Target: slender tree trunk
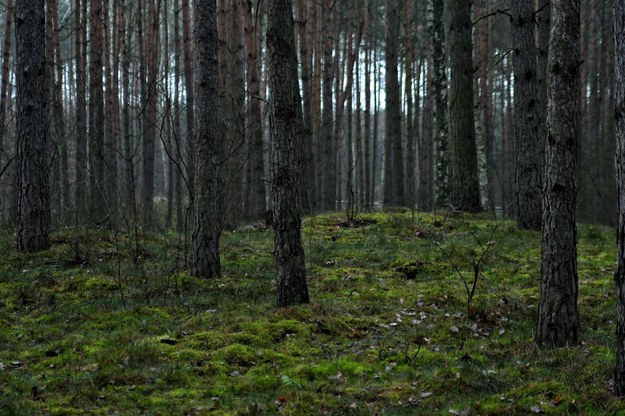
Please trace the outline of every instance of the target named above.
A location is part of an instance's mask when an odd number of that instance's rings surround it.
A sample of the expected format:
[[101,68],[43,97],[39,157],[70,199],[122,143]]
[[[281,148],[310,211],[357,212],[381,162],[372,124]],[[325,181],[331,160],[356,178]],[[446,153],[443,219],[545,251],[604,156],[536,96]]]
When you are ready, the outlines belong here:
[[190,15],[190,1],[182,0],[182,22],[183,40],[184,62],[184,71],[186,102],[186,123],[187,157],[186,166],[188,182],[189,202],[193,205],[194,191],[194,181],[195,169],[194,165],[196,156],[195,147],[196,140],[194,138],[194,85],[193,44],[190,31],[192,23]]
[[293,15],[290,0],[271,0],[269,11],[269,24],[267,34],[267,44],[269,56],[269,86],[271,91],[270,120],[272,136],[272,193],[275,236],[275,250],[277,269],[276,281],[278,293],[277,302],[279,307],[310,302],[306,283],[306,273],[304,263],[304,252],[301,242],[300,195],[296,189],[299,184],[298,147],[303,147],[302,128],[302,119],[297,69],[297,59],[294,38]]
[[[5,170],[11,162],[8,156],[7,150],[5,147],[5,141],[8,126],[6,114],[7,110],[7,101],[10,78],[11,38],[13,32],[12,27],[14,18],[13,13],[13,0],[6,1],[6,15],[4,36],[4,40],[2,50],[2,69],[0,81],[1,82],[0,93],[0,170]],[[11,215],[4,216],[4,210],[13,211],[10,204],[5,203],[12,200],[7,186],[0,182],[0,201],[0,210],[3,210],[2,215],[3,224],[8,224]]]
[[[415,41],[417,34],[412,28],[413,24],[416,19],[414,7],[412,0],[404,0],[404,32],[403,36],[405,53],[405,60],[404,64],[405,68],[404,93],[405,109],[406,150],[405,165],[406,163],[405,176],[405,201],[407,205],[413,209],[416,205],[416,192],[417,188],[416,167],[416,145],[419,141],[419,126],[415,123],[414,112],[418,112],[419,102],[419,95],[414,95],[416,106],[413,103],[413,68],[415,57]],[[419,82],[417,73],[415,83]]]
[[143,159],[142,169],[143,173],[143,224],[155,227],[157,221],[154,212],[155,178],[155,165],[156,143],[158,132],[158,56],[159,34],[159,9],[153,0],[148,0],[148,27],[145,28],[148,35],[146,45],[146,74],[147,78],[144,114],[143,141],[142,151]]
[[59,24],[58,6],[52,12],[54,33],[53,37],[55,56],[55,75],[53,75],[54,85],[54,128],[59,156],[58,164],[60,173],[59,184],[60,189],[58,190],[60,203],[59,209],[57,212],[61,224],[67,224],[71,205],[69,175],[69,165],[68,142],[66,134],[64,108],[63,103],[64,69],[61,52],[60,34],[61,28]]
[[194,94],[196,101],[196,129],[197,149],[194,204],[195,220],[193,236],[193,254],[191,272],[196,277],[214,278],[220,276],[220,261],[219,248],[221,212],[219,182],[220,168],[219,142],[218,87],[219,72],[218,53],[217,10],[215,0],[206,0],[195,2],[195,21],[194,36],[196,49],[194,75],[195,73]]
[[614,0],[613,8],[614,48],[614,80],[616,155],[616,175],[618,206],[618,217],[617,238],[618,242],[617,259],[617,268],[614,275],[617,292],[616,363],[614,371],[614,384],[615,394],[619,397],[625,397],[625,0]]
[[535,45],[534,0],[520,0],[512,3],[512,40],[515,48],[513,58],[514,82],[514,104],[513,129],[514,139],[516,146],[516,167],[515,182],[517,214],[516,219],[518,228],[525,228],[535,230],[540,230],[542,218],[543,148],[544,138],[540,136],[541,130],[539,125],[538,104],[538,76],[536,68],[537,59]]
[[90,94],[89,105],[89,148],[91,168],[90,185],[90,223],[99,225],[106,224],[110,221],[106,199],[105,180],[104,135],[104,103],[103,78],[103,35],[102,20],[103,6],[101,0],[91,0],[91,26],[90,49],[91,55],[89,85]]
[[580,0],[552,0],[552,22],[548,66],[548,131],[546,152],[545,189],[543,204],[542,257],[539,314],[536,329],[536,341],[540,347],[558,347],[577,344],[579,333],[579,315],[577,307],[578,282],[576,256],[576,224],[575,220],[576,198],[576,150],[578,135],[579,54]]
[[371,127],[371,49],[371,42],[369,32],[369,25],[370,5],[369,0],[365,0],[364,9],[364,25],[365,59],[364,63],[365,101],[364,126],[364,137],[363,141],[364,153],[364,202],[363,206],[367,210],[371,208],[372,195],[372,188],[371,183],[372,179],[371,158],[371,140],[372,136]]
[[175,160],[175,174],[174,172],[175,197],[176,231],[182,232],[184,224],[183,201],[185,195],[182,185],[184,170],[184,156],[181,129],[180,79],[181,73],[182,40],[180,36],[180,0],[174,0],[174,58],[175,62],[174,77],[174,107],[173,128]]
[[45,21],[43,0],[19,0],[16,5],[15,13],[16,21],[16,61],[17,143],[18,181],[19,188],[17,245],[20,251],[31,252],[47,249],[51,245],[48,236],[50,220],[47,168],[47,141],[44,123]]
[[[110,222],[111,226],[116,227],[118,216],[118,210],[117,195],[118,191],[117,182],[118,177],[117,172],[118,136],[119,132],[118,123],[119,106],[118,97],[119,82],[117,77],[119,72],[119,60],[118,49],[114,44],[114,39],[112,40],[108,29],[110,22],[116,22],[116,15],[118,8],[118,2],[114,0],[113,9],[113,16],[109,19],[109,13],[108,0],[104,0],[104,20],[105,34],[104,38],[105,46],[105,76],[106,108],[106,128],[104,154],[106,167],[105,171],[104,186],[107,200],[110,211]],[[113,56],[111,56],[111,44],[113,47]]]
[[432,48],[433,84],[435,97],[434,108],[434,137],[436,153],[435,168],[435,178],[436,206],[440,207],[446,205],[449,201],[449,166],[448,162],[449,154],[448,134],[447,113],[448,109],[447,96],[447,77],[445,61],[445,32],[443,20],[444,10],[444,0],[431,0],[433,13],[430,35],[432,39]]
[[88,170],[87,159],[87,139],[86,88],[86,25],[85,0],[75,0],[75,14],[76,36],[75,40],[76,58],[76,131],[75,135],[76,149],[75,157],[76,171],[76,181],[74,201],[75,205],[76,224],[85,224],[87,221],[87,174]]
[[333,8],[336,4],[334,0],[325,0],[323,11],[323,87],[322,124],[320,138],[322,145],[322,151],[319,156],[321,161],[318,165],[322,176],[321,185],[321,209],[325,211],[334,211],[336,208],[336,164],[335,141],[333,130],[333,97],[334,63],[332,56],[334,45],[333,12]]
[[2,52],[2,65],[0,99],[0,162],[5,151],[4,142],[7,128],[6,123],[7,95],[10,72],[11,41],[13,18],[13,0],[8,0],[6,3],[6,15],[3,47]]
[[[249,157],[247,168],[247,196],[246,200],[247,214],[250,219],[257,220],[263,218],[266,211],[266,196],[264,180],[264,163],[265,147],[263,139],[263,120],[261,110],[260,72],[261,68],[259,56],[258,32],[260,28],[258,22],[254,25],[252,0],[242,0],[240,12],[244,31],[245,44],[247,53],[247,68],[248,100],[247,125]],[[309,181],[314,184],[314,176],[309,176]],[[306,70],[303,76],[304,81],[306,77]],[[312,158],[310,164],[314,167]]]
[[427,60],[425,80],[423,88],[427,95],[424,98],[423,121],[423,131],[419,145],[419,182],[418,205],[420,210],[428,212],[433,209],[434,201],[434,186],[433,141],[434,125],[433,127],[435,92],[433,78],[434,72],[432,66],[432,60],[429,56]]
[[[127,212],[134,212],[132,209],[135,203],[135,194],[133,170],[132,134],[131,113],[130,114],[131,105],[130,76],[131,72],[131,54],[129,50],[131,41],[132,32],[129,28],[126,17],[126,5],[125,0],[121,0],[119,6],[121,11],[118,32],[119,36],[122,66],[123,67],[122,76],[122,144],[121,155],[123,159],[121,172],[122,176],[121,208]],[[132,221],[137,221],[134,217]]]

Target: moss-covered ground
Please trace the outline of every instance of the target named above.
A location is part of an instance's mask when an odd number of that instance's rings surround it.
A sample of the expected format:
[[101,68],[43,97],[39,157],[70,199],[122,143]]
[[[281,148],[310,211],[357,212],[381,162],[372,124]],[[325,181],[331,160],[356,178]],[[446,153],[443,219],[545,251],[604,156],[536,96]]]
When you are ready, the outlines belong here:
[[[55,233],[51,250],[33,255],[16,253],[12,235],[0,237],[0,415],[429,415],[624,414],[625,403],[612,398],[611,381],[614,351],[615,301],[612,277],[615,255],[614,230],[595,226],[579,226],[579,301],[582,331],[580,346],[550,351],[537,350],[531,334],[537,310],[540,261],[540,235],[482,216],[450,216],[398,212],[362,214],[350,223],[340,214],[306,218],[303,233],[312,304],[284,309],[274,307],[273,231],[251,226],[224,233],[222,244],[223,278],[211,280],[193,279],[185,266],[184,239],[176,235],[129,236],[106,231],[67,230]],[[465,284],[471,289],[475,268],[478,263],[479,279],[469,309]]]

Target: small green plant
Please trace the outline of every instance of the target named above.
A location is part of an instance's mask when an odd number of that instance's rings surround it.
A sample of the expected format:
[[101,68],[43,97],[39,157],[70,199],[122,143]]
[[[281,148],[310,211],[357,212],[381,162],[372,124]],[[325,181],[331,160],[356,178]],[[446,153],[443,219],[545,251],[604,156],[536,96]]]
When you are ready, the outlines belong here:
[[[432,241],[449,262],[459,279],[462,283],[466,293],[466,307],[468,318],[475,318],[477,311],[473,304],[473,301],[480,277],[486,281],[482,268],[483,263],[489,252],[494,245],[493,237],[502,222],[494,222],[489,235],[486,241],[481,240],[474,229],[468,224],[466,224],[469,233],[477,249],[474,247],[467,250],[460,250],[452,245],[448,249],[435,239]],[[470,273],[468,278],[466,272],[461,270],[461,263],[469,263],[471,268]]]

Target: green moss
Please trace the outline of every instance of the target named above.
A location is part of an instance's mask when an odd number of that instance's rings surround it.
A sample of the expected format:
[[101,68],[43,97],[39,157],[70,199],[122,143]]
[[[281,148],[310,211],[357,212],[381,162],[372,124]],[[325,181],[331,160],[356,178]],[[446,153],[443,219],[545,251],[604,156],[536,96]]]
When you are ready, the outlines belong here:
[[[471,258],[481,251],[475,237],[486,245],[495,224],[486,216],[399,212],[359,214],[356,222],[348,223],[342,213],[305,218],[303,237],[312,303],[301,307],[274,308],[273,232],[252,227],[224,233],[223,278],[201,280],[190,276],[184,265],[184,238],[174,234],[163,236],[147,233],[139,237],[139,252],[132,236],[102,231],[67,230],[53,236],[54,248],[31,256],[7,250],[0,260],[0,373],[0,414],[162,415],[171,414],[273,414],[283,401],[281,414],[447,414],[453,409],[478,414],[530,414],[536,405],[547,414],[625,414],[625,403],[614,399],[609,386],[612,375],[614,310],[612,271],[614,264],[613,229],[579,225],[580,306],[583,347],[539,352],[532,341],[540,270],[540,233],[517,230],[512,222],[498,223],[474,298],[475,315],[467,318],[465,290],[455,268],[471,277]],[[86,264],[58,263],[58,259],[71,259],[77,246]]]

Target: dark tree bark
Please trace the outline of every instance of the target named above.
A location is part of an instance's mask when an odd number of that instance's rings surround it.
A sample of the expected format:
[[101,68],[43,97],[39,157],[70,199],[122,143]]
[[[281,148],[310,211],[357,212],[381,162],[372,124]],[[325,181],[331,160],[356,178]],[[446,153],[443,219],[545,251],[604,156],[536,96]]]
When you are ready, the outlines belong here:
[[86,0],[75,0],[75,13],[76,37],[75,41],[76,55],[76,120],[75,141],[76,151],[75,155],[76,171],[76,182],[74,199],[76,216],[75,220],[77,224],[86,224],[88,219],[87,188],[88,169],[87,138],[87,115],[86,84],[87,80],[86,67],[87,32],[86,21]]
[[453,0],[448,3],[449,11],[449,45],[451,76],[450,80],[449,101],[450,116],[449,125],[451,143],[452,169],[451,194],[451,202],[454,209],[467,212],[479,212],[481,209],[474,121],[473,90],[472,26],[471,17],[471,2],[464,0]]
[[334,0],[325,0],[323,8],[323,92],[322,123],[320,139],[322,150],[318,155],[320,161],[317,166],[318,171],[318,175],[321,175],[319,194],[321,201],[321,210],[326,211],[332,211],[336,209],[336,165],[335,138],[333,132],[333,83],[335,70],[332,55],[334,44],[333,8],[336,4]]
[[[266,198],[265,185],[263,180],[265,167],[264,162],[265,148],[263,138],[263,121],[260,104],[261,104],[260,77],[261,64],[259,58],[260,47],[258,40],[259,25],[253,23],[252,1],[248,0],[241,0],[240,16],[243,26],[247,59],[248,107],[246,128],[249,156],[247,167],[247,196],[246,200],[247,214],[250,219],[257,220],[262,218],[266,212]],[[314,175],[310,179],[314,184]]]
[[577,306],[578,284],[576,257],[576,150],[578,135],[579,54],[580,0],[552,0],[552,21],[548,65],[548,110],[547,119],[548,131],[546,152],[545,189],[543,204],[542,247],[542,258],[539,313],[536,328],[536,343],[542,347],[559,347],[577,344],[579,332],[579,315]]
[[107,224],[108,216],[104,182],[105,161],[104,156],[104,103],[103,80],[103,37],[102,18],[103,8],[101,0],[91,0],[91,7],[90,67],[89,88],[90,92],[89,107],[89,159],[91,164],[90,187],[90,222],[94,224]]
[[4,145],[4,141],[6,134],[6,126],[7,94],[9,81],[10,69],[11,39],[13,19],[13,0],[8,0],[6,4],[6,16],[3,47],[2,50],[2,70],[0,79],[2,83],[0,93],[0,160],[1,162],[5,152]]
[[183,42],[184,64],[184,74],[186,98],[186,127],[187,153],[186,170],[189,188],[188,188],[190,203],[193,203],[194,193],[194,181],[195,169],[194,165],[196,155],[195,155],[194,122],[194,76],[193,53],[193,43],[190,32],[192,24],[190,13],[190,2],[182,0],[182,22]]
[[145,106],[144,110],[143,143],[142,149],[143,161],[142,169],[143,173],[143,222],[151,227],[155,225],[156,219],[154,212],[155,176],[155,150],[158,131],[158,61],[159,27],[159,9],[156,5],[154,0],[148,0],[148,22],[145,31],[148,35],[146,39],[146,72],[147,80],[144,101]]
[[539,135],[542,131],[539,125],[538,80],[536,67],[537,61],[535,43],[534,0],[520,0],[512,2],[512,39],[514,47],[513,61],[514,77],[514,104],[513,127],[514,141],[516,145],[516,171],[515,175],[516,205],[516,220],[518,228],[540,230],[542,218],[542,173],[544,155],[543,150],[544,138]]
[[385,33],[386,47],[385,51],[386,65],[386,99],[385,122],[384,169],[384,206],[405,205],[404,182],[404,175],[401,126],[401,114],[400,91],[398,75],[398,31],[400,24],[400,0],[386,0],[385,5],[386,20]]
[[48,236],[50,220],[50,207],[48,191],[47,158],[47,140],[44,123],[45,25],[44,0],[19,0],[16,5],[15,11],[16,23],[16,68],[17,140],[18,182],[19,187],[17,244],[20,251],[31,252],[47,249],[50,245]]
[[617,235],[618,239],[617,268],[614,276],[617,290],[617,326],[616,365],[614,371],[614,378],[615,394],[620,397],[625,397],[625,0],[614,0],[613,11],[614,18],[613,22],[614,32],[614,81],[616,156],[616,175],[618,203],[618,222]]
[[434,131],[435,153],[435,205],[440,207],[449,203],[449,168],[448,164],[449,156],[447,113],[447,78],[445,60],[445,32],[443,20],[444,10],[444,0],[432,0],[432,25],[429,30],[432,41],[433,89],[434,93]]
[[277,269],[276,281],[278,290],[277,303],[279,307],[309,302],[304,261],[304,253],[301,241],[301,226],[299,193],[301,165],[298,161],[298,150],[303,146],[301,105],[297,72],[297,61],[294,37],[294,28],[292,8],[290,0],[271,0],[269,10],[269,24],[267,32],[267,44],[269,56],[269,86],[271,91],[270,114],[270,123],[272,138],[272,184],[273,222],[275,233],[275,250]]
[[300,22],[298,28],[299,49],[301,62],[301,77],[303,97],[303,108],[304,128],[303,132],[305,144],[305,153],[310,156],[305,159],[306,177],[306,188],[307,196],[302,209],[307,212],[312,212],[316,200],[315,173],[315,157],[312,158],[314,145],[313,140],[313,125],[312,102],[313,97],[312,84],[312,58],[313,54],[312,41],[312,26],[314,22],[311,8],[309,5],[310,0],[298,0],[298,18]]
[[219,67],[218,60],[218,39],[215,0],[206,0],[195,2],[195,18],[194,37],[195,41],[194,94],[196,104],[195,113],[195,134],[197,149],[195,164],[194,206],[195,220],[192,245],[193,253],[191,272],[196,277],[214,278],[220,276],[220,258],[219,249],[221,208],[220,204],[219,177],[219,147],[218,88]]

